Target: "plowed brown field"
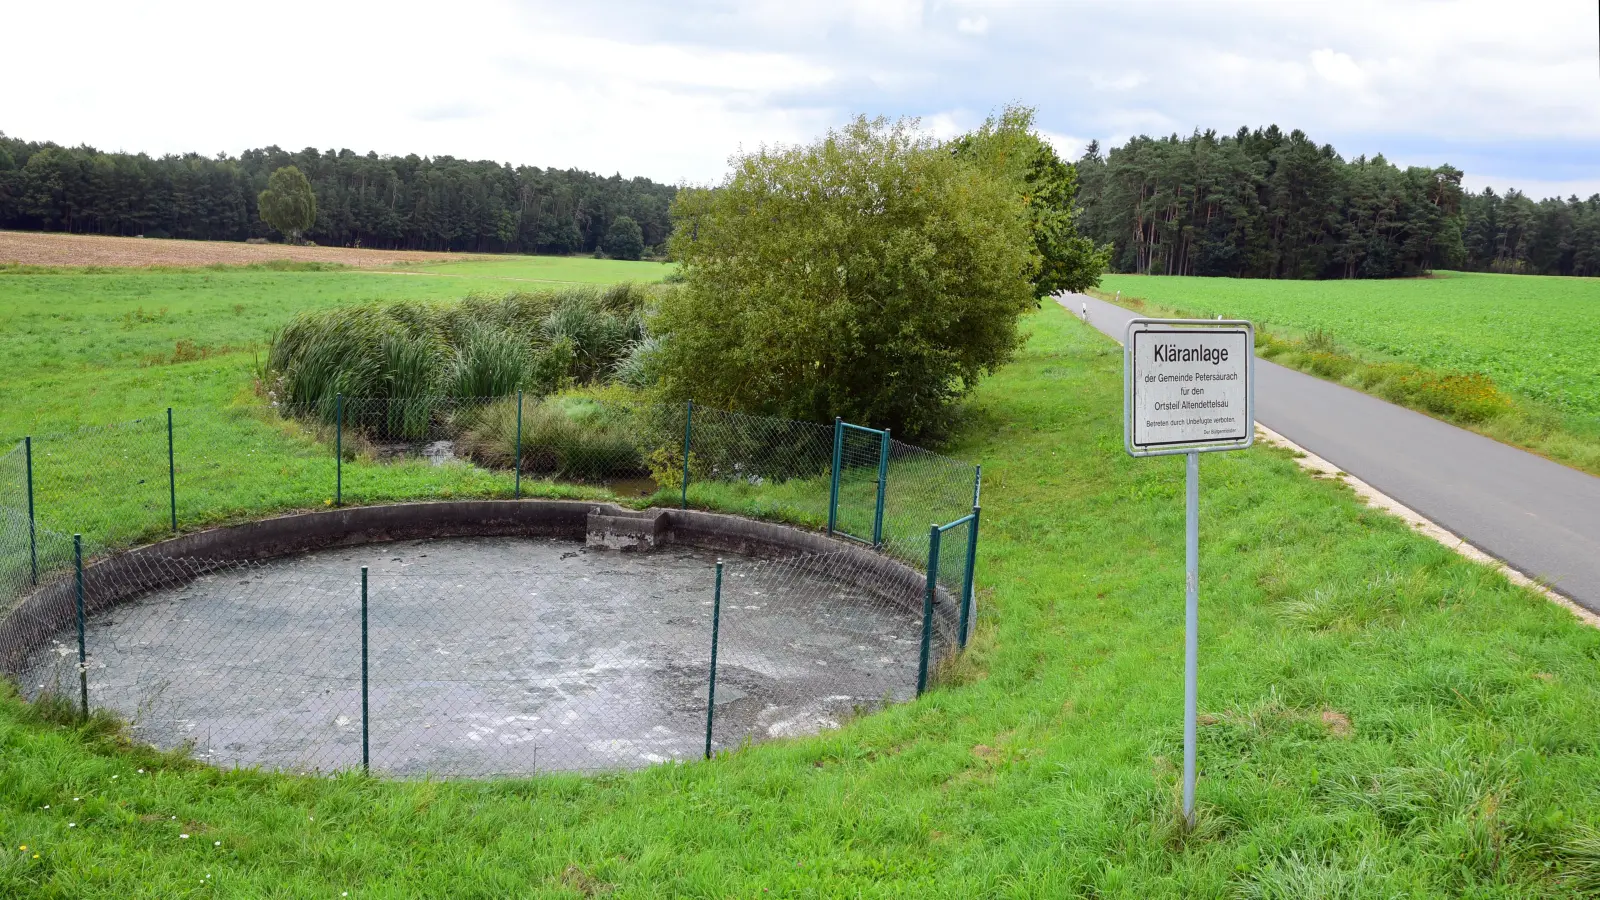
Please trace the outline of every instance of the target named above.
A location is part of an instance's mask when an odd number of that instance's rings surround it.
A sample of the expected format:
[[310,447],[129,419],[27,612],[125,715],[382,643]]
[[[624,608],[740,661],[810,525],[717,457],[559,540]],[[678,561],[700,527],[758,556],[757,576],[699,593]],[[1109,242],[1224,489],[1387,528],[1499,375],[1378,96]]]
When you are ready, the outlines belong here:
[[211,241],[175,240],[7,231],[0,231],[0,263],[18,263],[27,265],[129,267],[154,266],[188,267],[221,264],[233,265],[285,260],[335,263],[365,268],[381,268],[407,263],[465,260],[485,256],[478,254],[378,250]]

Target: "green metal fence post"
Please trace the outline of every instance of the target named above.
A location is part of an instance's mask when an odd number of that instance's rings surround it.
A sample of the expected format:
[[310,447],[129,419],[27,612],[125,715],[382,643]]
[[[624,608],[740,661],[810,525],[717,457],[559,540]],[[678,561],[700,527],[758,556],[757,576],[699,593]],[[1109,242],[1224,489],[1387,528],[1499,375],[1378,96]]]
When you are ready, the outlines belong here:
[[978,507],[981,503],[981,464],[975,466],[974,492],[973,495],[973,506]]
[[86,720],[89,712],[88,699],[86,653],[84,583],[82,556],[81,534],[74,534],[74,543],[76,614],[76,624],[78,648],[78,665],[80,685],[80,710],[82,718]]
[[683,465],[681,483],[681,508],[687,509],[687,491],[690,475],[690,458],[692,439],[692,424],[693,404],[692,399],[686,402],[686,413],[684,438]]
[[975,604],[975,567],[980,517],[980,507],[974,505],[969,529],[969,536],[966,554],[966,563],[961,598],[961,608],[959,618],[958,637],[960,649],[964,650],[967,643],[971,617]]
[[926,690],[931,646],[932,625],[939,559],[941,534],[940,526],[934,523],[930,529],[929,556],[924,599],[923,616],[917,688],[917,696],[921,696]]
[[336,395],[336,487],[335,506],[342,506],[342,435],[343,413],[343,397],[341,393]]
[[523,403],[523,391],[519,389],[517,393],[516,432],[515,465],[515,488],[514,497],[520,500],[521,461],[522,455],[522,425]]
[[175,485],[175,465],[173,415],[173,408],[167,407],[167,428],[169,459],[169,497],[171,530],[176,533],[178,529],[177,523]]
[[715,706],[715,686],[717,666],[718,643],[720,624],[720,599],[723,576],[723,562],[719,559],[716,565],[711,653],[704,757],[709,760],[712,756],[712,736]]
[[836,416],[835,423],[833,451],[830,482],[830,499],[829,503],[827,533],[832,536],[836,528],[837,522],[837,508],[840,485],[843,429],[842,419]]
[[369,656],[368,633],[368,567],[361,568],[361,682],[362,704],[362,764],[364,774],[370,774],[369,743],[369,695],[368,664]]
[[885,507],[887,478],[891,443],[890,430],[886,428],[882,431],[880,446],[880,460],[873,534],[873,547],[881,547]]
[[37,545],[32,457],[31,448],[31,436],[26,436],[25,441],[25,450],[28,514],[32,584],[37,587],[38,579]]

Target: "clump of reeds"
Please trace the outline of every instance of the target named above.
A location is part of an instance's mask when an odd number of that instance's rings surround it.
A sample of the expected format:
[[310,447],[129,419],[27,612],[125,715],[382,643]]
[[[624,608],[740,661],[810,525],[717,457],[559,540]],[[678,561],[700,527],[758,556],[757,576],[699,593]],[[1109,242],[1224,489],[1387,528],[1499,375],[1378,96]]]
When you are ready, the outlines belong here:
[[[661,288],[626,284],[607,288],[573,287],[544,292],[521,292],[499,297],[474,296],[455,303],[409,302],[351,307],[299,314],[271,341],[264,380],[278,402],[292,409],[330,413],[336,396],[383,399],[410,399],[434,396],[495,397],[523,391],[540,397],[573,385],[597,384],[614,378],[619,364],[632,359],[645,341],[643,321],[647,307]],[[637,365],[629,378],[637,382]]]

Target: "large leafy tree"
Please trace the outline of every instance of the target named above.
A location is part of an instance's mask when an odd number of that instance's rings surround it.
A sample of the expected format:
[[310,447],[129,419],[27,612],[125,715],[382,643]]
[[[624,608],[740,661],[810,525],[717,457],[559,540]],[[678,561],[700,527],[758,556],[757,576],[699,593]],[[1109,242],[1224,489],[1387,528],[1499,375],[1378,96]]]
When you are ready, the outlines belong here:
[[1009,185],[1017,203],[1024,207],[1031,226],[1035,255],[1029,274],[1037,299],[1065,290],[1080,291],[1096,286],[1108,265],[1112,249],[1110,243],[1100,248],[1077,231],[1075,203],[1077,176],[1073,166],[1061,160],[1053,147],[1034,130],[1034,109],[1010,105],[997,116],[990,117],[980,128],[953,141],[952,150],[961,157],[985,167]]
[[629,216],[624,215],[616,218],[608,231],[602,246],[606,254],[614,258],[628,260],[637,260],[642,257],[644,250],[642,231],[637,222]]
[[681,190],[674,206],[675,229],[670,249],[681,264],[684,288],[664,301],[651,327],[662,336],[662,390],[672,399],[692,399],[739,410],[816,421],[840,417],[914,436],[936,432],[948,405],[974,386],[982,374],[1005,362],[1019,344],[1018,317],[1035,304],[1029,273],[1038,269],[1030,222],[1011,182],[919,133],[915,122],[860,118],[806,146],[763,149],[734,158],[732,174],[717,188]]
[[288,237],[291,242],[298,242],[300,234],[315,225],[317,212],[316,198],[309,181],[297,167],[291,165],[276,169],[269,178],[267,188],[258,195],[259,214],[263,221]]

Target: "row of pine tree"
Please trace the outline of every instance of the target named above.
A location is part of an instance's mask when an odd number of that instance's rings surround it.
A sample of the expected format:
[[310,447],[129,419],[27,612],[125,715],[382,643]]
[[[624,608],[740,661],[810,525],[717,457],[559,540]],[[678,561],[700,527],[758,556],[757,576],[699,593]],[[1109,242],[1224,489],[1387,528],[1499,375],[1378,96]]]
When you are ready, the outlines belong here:
[[1077,162],[1081,230],[1098,242],[1113,244],[1113,269],[1148,274],[1281,278],[1378,278],[1415,276],[1435,268],[1555,275],[1600,275],[1600,196],[1534,201],[1518,192],[1469,194],[1461,189],[1462,172],[1450,166],[1399,168],[1380,156],[1343,160],[1330,144],[1317,144],[1298,129],[1287,133],[1275,126],[1221,137],[1214,131],[1162,138],[1138,137],[1104,155],[1094,142]]

